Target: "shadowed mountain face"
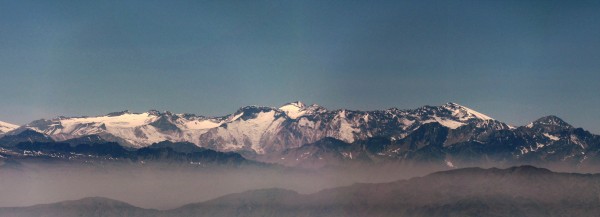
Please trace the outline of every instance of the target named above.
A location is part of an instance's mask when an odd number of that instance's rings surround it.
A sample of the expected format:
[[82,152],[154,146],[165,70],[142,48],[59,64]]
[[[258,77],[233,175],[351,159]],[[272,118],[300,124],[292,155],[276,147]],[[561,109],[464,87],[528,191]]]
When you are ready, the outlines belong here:
[[29,142],[53,142],[54,140],[48,136],[45,135],[41,133],[31,130],[24,130],[24,131],[14,135],[7,135],[1,138],[0,141],[1,146],[6,147],[10,147],[15,146],[20,143]]
[[528,166],[521,166],[504,169],[489,169],[469,168],[435,173],[424,177],[382,184],[357,184],[350,186],[326,190],[313,194],[303,195],[289,190],[277,189],[258,190],[229,195],[205,202],[187,205],[176,209],[161,211],[142,209],[111,200],[94,198],[75,201],[21,208],[0,208],[0,216],[189,216],[248,216],[405,216],[417,217],[444,216],[600,216],[600,175],[557,173],[544,169]]
[[61,142],[56,142],[43,134],[30,130],[26,130],[19,134],[6,136],[0,139],[0,142],[5,141],[4,145],[0,145],[0,162],[8,160],[11,162],[32,162],[43,163],[56,162],[73,163],[74,165],[83,164],[122,163],[128,164],[135,163],[161,163],[198,166],[230,166],[253,165],[264,165],[264,164],[248,160],[236,153],[225,153],[199,147],[190,143],[175,143],[167,141],[153,144],[147,147],[136,149],[124,147],[117,143],[113,142],[108,142],[95,136],[68,140]]

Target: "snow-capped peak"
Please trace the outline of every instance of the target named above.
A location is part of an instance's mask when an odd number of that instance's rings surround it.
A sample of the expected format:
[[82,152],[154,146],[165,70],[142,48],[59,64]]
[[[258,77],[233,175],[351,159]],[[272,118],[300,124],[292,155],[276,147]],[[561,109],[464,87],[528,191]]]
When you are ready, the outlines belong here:
[[9,128],[13,128],[14,129],[20,127],[17,125],[1,121],[0,122],[0,126]]
[[279,110],[283,111],[286,115],[292,119],[295,119],[299,117],[304,115],[306,113],[305,108],[306,108],[305,104],[299,101],[297,101],[295,102],[289,103],[279,107]]
[[305,108],[306,106],[303,102],[299,101],[295,101],[295,102],[288,103],[283,106],[287,106],[290,105],[300,108]]
[[534,129],[538,131],[547,132],[554,132],[566,129],[571,129],[574,127],[572,126],[561,119],[555,116],[550,115],[552,116],[549,116],[543,117],[527,125],[528,128]]
[[537,120],[532,123],[534,125],[543,125],[558,126],[571,127],[571,125],[567,123],[560,118],[556,116],[552,115],[544,117],[543,117]]
[[457,117],[460,120],[466,120],[470,119],[475,118],[483,120],[494,120],[494,119],[486,115],[469,108],[465,106],[460,105],[456,103],[455,103],[450,102],[442,106],[443,107],[451,111],[453,116]]
[[9,123],[0,121],[0,134],[2,134],[13,130],[19,127],[20,126]]

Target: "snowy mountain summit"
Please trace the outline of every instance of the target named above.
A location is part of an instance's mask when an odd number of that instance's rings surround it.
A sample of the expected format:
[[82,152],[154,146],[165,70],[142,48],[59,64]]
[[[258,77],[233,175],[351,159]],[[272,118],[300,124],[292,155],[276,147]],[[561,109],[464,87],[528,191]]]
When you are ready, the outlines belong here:
[[306,113],[305,108],[306,110],[306,106],[302,102],[298,101],[296,102],[294,102],[286,104],[280,107],[279,109],[284,112],[287,116],[293,119],[295,119],[305,114]]
[[440,107],[442,107],[450,111],[451,111],[453,116],[460,119],[461,120],[478,119],[483,120],[493,120],[493,118],[461,105],[454,103],[450,102]]
[[313,115],[316,113],[322,112],[326,112],[326,109],[316,104],[313,104],[309,106],[305,105],[303,102],[298,101],[294,102],[288,103],[278,108],[282,111],[291,119],[296,119],[302,116],[307,115]]

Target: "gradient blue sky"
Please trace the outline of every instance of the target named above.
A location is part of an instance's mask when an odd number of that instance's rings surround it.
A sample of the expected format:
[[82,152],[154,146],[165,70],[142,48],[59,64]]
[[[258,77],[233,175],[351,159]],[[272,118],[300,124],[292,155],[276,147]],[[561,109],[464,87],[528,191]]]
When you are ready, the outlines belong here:
[[245,105],[277,106],[295,100],[319,104],[331,109],[343,108],[369,110],[393,107],[414,108],[424,105],[439,105],[451,101],[470,107],[507,123],[521,125],[545,115],[555,114],[576,126],[600,133],[600,1],[446,1],[100,1],[0,1],[0,120],[21,124],[37,119],[58,116],[96,115],[128,109],[139,112],[155,109],[206,115],[226,115]]

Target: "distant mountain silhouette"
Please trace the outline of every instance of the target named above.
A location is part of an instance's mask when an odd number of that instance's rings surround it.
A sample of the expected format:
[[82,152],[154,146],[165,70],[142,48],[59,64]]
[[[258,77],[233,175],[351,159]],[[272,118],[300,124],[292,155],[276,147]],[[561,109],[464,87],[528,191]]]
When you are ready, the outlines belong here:
[[107,217],[128,216],[162,216],[259,217],[313,216],[332,217],[345,216],[354,217],[370,216],[377,217],[397,216],[414,217],[456,216],[526,216],[530,217],[563,216],[595,217],[600,215],[600,175],[564,173],[556,173],[545,169],[528,166],[521,166],[505,169],[493,169],[470,168],[438,172],[422,177],[382,184],[358,184],[325,190],[312,194],[305,195],[283,189],[269,189],[249,191],[225,196],[204,202],[186,205],[176,209],[161,211],[137,208],[122,202],[101,198],[88,198],[80,200],[18,208],[0,208],[0,215],[20,217],[55,216],[67,217],[76,216],[103,216]]

